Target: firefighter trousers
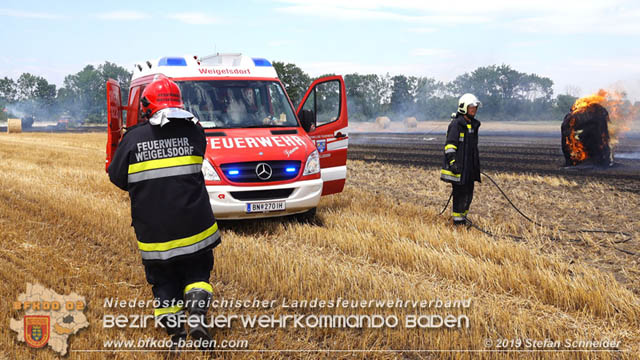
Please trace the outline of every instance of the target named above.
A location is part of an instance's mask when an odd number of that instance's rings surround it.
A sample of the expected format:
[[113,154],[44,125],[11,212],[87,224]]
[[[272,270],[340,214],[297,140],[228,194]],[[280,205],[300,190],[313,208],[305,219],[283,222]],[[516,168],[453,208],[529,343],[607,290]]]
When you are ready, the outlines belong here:
[[212,289],[209,280],[214,261],[213,254],[213,250],[209,249],[195,255],[182,257],[171,261],[161,261],[145,264],[145,274],[148,283],[152,285],[152,291],[155,298],[160,300],[160,306],[155,308],[155,316],[160,317],[167,315],[173,315],[184,311],[183,306],[178,305],[184,298],[184,294],[188,289],[199,288],[211,293]]
[[457,185],[458,184],[452,184],[453,190],[453,200],[452,215],[454,223],[465,223],[468,212],[473,198],[474,186],[474,181],[470,181],[469,183]]

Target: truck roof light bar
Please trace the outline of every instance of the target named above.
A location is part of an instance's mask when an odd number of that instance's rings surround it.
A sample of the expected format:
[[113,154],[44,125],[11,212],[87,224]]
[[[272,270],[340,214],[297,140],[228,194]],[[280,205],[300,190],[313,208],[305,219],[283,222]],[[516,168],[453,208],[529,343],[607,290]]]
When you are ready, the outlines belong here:
[[262,58],[252,58],[253,61],[255,66],[259,66],[270,67],[273,65],[266,59]]
[[159,66],[187,66],[186,60],[182,57],[164,57],[159,60],[158,65]]

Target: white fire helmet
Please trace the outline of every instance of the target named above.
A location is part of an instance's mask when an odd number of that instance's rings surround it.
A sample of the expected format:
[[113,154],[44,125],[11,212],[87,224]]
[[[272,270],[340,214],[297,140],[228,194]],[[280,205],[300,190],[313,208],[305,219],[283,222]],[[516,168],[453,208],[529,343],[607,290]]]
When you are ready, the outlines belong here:
[[458,113],[463,114],[467,114],[467,109],[469,106],[473,106],[480,107],[482,104],[477,98],[474,94],[467,93],[463,95],[459,98],[458,105]]

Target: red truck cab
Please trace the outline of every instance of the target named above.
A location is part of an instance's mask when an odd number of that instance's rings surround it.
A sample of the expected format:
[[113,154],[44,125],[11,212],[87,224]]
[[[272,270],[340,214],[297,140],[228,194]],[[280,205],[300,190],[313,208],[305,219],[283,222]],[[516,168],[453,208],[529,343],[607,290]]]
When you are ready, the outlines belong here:
[[[121,104],[119,83],[111,79],[107,82],[108,133],[106,167],[110,163],[125,129],[142,121],[140,117],[140,93],[159,74],[176,81],[181,90],[185,108],[196,116],[205,130],[207,148],[202,169],[214,214],[221,219],[236,219],[277,216],[315,212],[321,196],[342,192],[345,183],[348,140],[346,131],[348,120],[345,85],[341,76],[331,76],[315,80],[310,86],[296,112],[270,61],[260,58],[253,58],[239,54],[218,54],[201,58],[196,56],[166,57],[136,65],[130,86],[127,106]],[[126,110],[126,123],[121,111]]]

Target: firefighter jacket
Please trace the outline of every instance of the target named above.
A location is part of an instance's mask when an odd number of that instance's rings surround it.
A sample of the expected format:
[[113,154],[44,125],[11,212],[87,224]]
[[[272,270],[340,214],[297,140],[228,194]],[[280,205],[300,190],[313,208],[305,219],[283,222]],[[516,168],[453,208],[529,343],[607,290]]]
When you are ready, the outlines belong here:
[[184,120],[174,120],[161,127],[152,125],[147,122],[132,127],[125,133],[108,169],[110,180],[118,187],[130,193],[132,224],[134,228],[143,262],[172,260],[176,258],[195,254],[216,247],[221,241],[216,220],[212,211],[201,170],[207,142],[201,125]]
[[481,123],[473,117],[469,123],[462,114],[457,114],[453,118],[448,128],[445,145],[443,166],[441,172],[441,180],[455,184],[465,184],[474,181],[481,182],[480,173],[480,166],[478,146],[478,129]]

